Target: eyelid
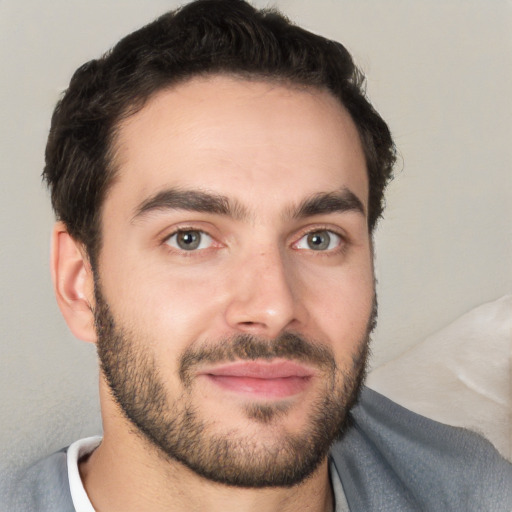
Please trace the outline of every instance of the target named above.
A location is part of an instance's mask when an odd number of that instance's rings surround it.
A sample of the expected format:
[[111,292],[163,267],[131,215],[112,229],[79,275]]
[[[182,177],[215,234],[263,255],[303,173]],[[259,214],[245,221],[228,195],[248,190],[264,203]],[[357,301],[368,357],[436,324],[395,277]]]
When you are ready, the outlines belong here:
[[179,221],[171,225],[167,225],[156,234],[155,238],[163,242],[169,238],[177,233],[185,231],[196,231],[204,233],[215,239],[219,238],[215,233],[214,227],[209,223],[201,221]]

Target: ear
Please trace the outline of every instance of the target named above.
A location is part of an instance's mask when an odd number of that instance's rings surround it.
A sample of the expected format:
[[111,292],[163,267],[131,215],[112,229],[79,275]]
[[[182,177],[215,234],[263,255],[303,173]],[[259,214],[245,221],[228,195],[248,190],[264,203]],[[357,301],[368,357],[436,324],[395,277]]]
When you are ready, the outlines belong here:
[[51,270],[55,294],[60,309],[69,328],[76,337],[87,342],[96,342],[96,334],[93,311],[94,301],[94,281],[92,269],[84,247],[72,238],[62,222],[57,222],[54,227],[52,237]]

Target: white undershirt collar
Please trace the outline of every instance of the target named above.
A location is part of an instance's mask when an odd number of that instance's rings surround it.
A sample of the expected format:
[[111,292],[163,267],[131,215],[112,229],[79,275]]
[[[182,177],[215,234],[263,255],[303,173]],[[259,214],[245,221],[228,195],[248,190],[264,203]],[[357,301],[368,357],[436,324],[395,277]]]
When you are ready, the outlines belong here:
[[78,461],[84,456],[91,453],[98,447],[102,439],[100,435],[79,440],[70,445],[67,451],[67,459],[68,475],[71,495],[74,507],[76,512],[95,512],[83,485],[78,468]]

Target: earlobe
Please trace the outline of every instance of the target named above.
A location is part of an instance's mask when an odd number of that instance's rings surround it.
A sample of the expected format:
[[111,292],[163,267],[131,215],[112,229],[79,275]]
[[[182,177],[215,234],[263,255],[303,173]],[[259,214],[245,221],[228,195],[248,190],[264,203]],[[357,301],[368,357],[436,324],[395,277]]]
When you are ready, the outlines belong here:
[[86,342],[96,342],[96,335],[93,310],[94,300],[94,282],[93,273],[85,250],[81,244],[72,238],[62,222],[57,222],[54,228],[52,236],[51,270],[54,289],[59,307],[69,328],[76,337]]

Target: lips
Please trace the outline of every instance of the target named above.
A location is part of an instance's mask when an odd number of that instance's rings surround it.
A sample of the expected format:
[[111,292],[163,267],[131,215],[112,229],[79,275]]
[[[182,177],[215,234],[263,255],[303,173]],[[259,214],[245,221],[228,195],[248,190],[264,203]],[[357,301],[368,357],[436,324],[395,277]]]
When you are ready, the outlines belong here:
[[202,370],[199,375],[206,377],[211,383],[225,390],[263,398],[272,398],[276,399],[290,397],[301,393],[308,385],[314,375],[314,370],[302,364],[290,361],[277,361],[244,361],[232,363]]

